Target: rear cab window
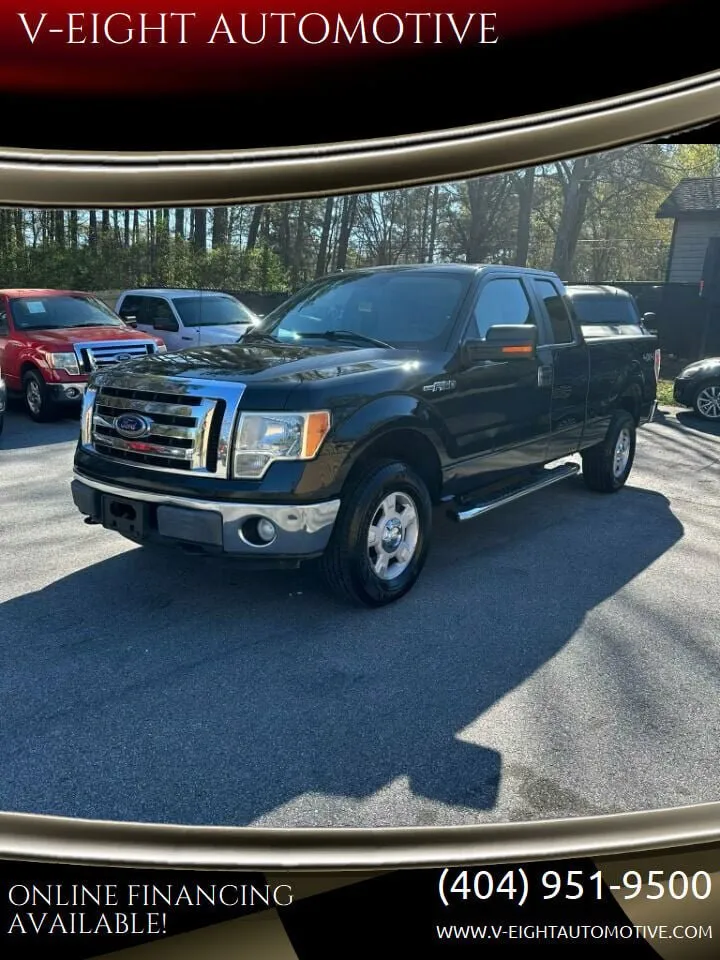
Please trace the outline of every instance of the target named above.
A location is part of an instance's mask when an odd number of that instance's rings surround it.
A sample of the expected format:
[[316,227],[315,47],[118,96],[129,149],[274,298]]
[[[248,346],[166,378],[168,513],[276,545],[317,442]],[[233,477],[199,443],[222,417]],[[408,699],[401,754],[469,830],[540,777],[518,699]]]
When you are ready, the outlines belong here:
[[610,293],[580,292],[571,295],[571,302],[576,321],[581,326],[585,339],[597,339],[605,336],[636,335],[643,333],[643,323],[633,297]]
[[628,298],[615,296],[590,295],[586,296],[581,295],[571,298],[578,321],[582,324],[616,324],[621,325],[628,324],[637,325],[640,321],[639,315],[634,306],[633,301]]

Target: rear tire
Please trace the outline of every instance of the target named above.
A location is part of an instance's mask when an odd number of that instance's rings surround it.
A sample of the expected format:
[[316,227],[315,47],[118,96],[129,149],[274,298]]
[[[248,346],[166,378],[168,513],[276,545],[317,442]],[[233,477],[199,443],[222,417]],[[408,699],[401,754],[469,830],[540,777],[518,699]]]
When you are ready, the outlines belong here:
[[587,487],[595,492],[610,493],[618,491],[625,485],[633,465],[636,445],[636,423],[631,414],[621,409],[614,414],[605,437],[602,442],[582,453],[583,478]]
[[30,370],[23,376],[23,392],[25,408],[29,416],[36,422],[48,422],[57,418],[57,410],[56,406],[49,397],[46,385],[39,373],[34,370]]
[[696,414],[703,419],[712,422],[720,422],[720,381],[712,381],[705,383],[697,390],[693,399],[693,408]]
[[320,561],[323,574],[332,591],[340,598],[358,605],[375,608],[394,602],[407,594],[417,580],[425,563],[429,547],[432,521],[432,503],[426,484],[408,465],[401,462],[384,462],[370,467],[369,472],[359,477],[343,495],[343,500],[330,542]]

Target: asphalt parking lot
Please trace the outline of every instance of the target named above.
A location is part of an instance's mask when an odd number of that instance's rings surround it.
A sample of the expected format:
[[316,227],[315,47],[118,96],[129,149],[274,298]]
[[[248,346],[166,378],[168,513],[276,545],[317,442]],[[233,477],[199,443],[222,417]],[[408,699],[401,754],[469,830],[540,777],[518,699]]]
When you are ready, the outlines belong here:
[[131,820],[269,826],[374,826],[457,824],[607,813],[720,799],[716,730],[720,727],[720,605],[717,600],[720,551],[720,435],[688,415],[666,413],[643,431],[629,485],[616,496],[591,494],[578,477],[460,527],[438,516],[432,553],[422,579],[404,601],[378,612],[348,608],[329,597],[311,568],[296,572],[247,574],[227,563],[146,551],[98,527],[85,526],[70,499],[69,486],[77,420],[40,426],[11,411],[0,441],[0,770],[0,810]]

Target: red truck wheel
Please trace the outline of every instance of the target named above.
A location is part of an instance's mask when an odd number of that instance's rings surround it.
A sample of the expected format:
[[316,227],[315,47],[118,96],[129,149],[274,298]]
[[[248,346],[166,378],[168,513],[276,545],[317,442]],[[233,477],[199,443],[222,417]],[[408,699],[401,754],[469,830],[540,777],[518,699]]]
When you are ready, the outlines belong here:
[[23,376],[23,392],[26,411],[31,418],[37,422],[47,422],[55,418],[56,407],[48,397],[46,385],[41,376],[35,370],[30,370]]

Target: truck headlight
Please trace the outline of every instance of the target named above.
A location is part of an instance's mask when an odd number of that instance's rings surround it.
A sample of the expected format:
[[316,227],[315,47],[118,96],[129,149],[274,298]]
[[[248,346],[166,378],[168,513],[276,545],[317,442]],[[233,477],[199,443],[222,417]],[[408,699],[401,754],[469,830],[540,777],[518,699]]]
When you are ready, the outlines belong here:
[[294,461],[309,460],[315,457],[330,428],[330,413],[325,411],[306,413],[242,413],[236,435],[233,454],[233,477],[241,479],[260,479],[273,462],[281,460]]
[[167,347],[164,343],[162,344],[156,344],[155,352],[158,353],[167,353]]
[[53,369],[66,372],[69,375],[80,375],[78,360],[75,353],[50,353],[46,355],[48,365]]

